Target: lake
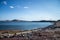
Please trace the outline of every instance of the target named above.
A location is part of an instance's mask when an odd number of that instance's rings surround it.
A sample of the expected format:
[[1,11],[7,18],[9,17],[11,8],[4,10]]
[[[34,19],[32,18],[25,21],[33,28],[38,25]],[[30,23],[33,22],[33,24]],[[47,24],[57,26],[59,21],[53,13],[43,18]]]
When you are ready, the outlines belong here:
[[53,24],[54,23],[48,22],[0,22],[0,30],[28,30],[40,28],[43,28]]

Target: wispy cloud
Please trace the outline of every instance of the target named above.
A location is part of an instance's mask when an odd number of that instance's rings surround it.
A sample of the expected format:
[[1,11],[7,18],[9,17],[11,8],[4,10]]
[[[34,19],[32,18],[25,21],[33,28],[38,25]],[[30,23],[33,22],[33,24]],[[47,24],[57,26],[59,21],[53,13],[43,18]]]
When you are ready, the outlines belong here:
[[14,6],[17,8],[21,8],[21,6],[19,5]]
[[14,6],[9,6],[10,8],[14,8]]
[[30,8],[26,6],[25,6],[24,8]]
[[7,1],[3,1],[3,4],[6,5],[7,5]]

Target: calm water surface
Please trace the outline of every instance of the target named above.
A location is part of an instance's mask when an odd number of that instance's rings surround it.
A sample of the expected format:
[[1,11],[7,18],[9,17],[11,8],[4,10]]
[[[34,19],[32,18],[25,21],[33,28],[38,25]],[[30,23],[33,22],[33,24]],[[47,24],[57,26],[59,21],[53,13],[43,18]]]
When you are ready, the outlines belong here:
[[0,30],[28,30],[40,28],[43,28],[53,24],[54,23],[46,22],[0,22]]

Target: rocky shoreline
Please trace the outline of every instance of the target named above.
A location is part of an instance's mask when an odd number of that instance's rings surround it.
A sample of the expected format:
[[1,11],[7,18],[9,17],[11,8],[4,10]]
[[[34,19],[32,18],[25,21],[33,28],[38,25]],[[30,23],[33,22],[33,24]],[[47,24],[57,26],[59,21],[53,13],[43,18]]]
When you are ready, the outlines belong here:
[[56,21],[54,24],[49,26],[45,28],[32,30],[18,31],[20,30],[14,31],[5,31],[5,32],[1,30],[0,33],[0,40],[60,40],[60,21]]

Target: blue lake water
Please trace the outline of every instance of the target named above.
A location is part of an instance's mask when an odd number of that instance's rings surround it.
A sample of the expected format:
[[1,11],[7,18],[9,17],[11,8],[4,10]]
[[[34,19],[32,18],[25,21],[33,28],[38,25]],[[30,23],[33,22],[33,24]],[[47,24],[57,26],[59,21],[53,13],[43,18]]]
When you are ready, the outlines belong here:
[[0,30],[28,30],[40,28],[43,28],[53,24],[54,23],[46,22],[0,22]]

